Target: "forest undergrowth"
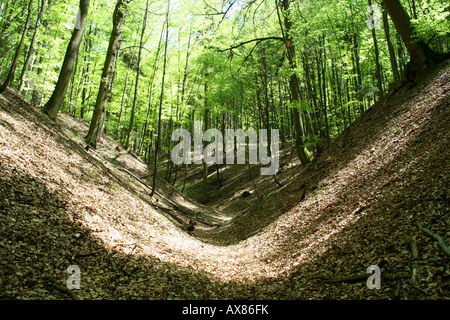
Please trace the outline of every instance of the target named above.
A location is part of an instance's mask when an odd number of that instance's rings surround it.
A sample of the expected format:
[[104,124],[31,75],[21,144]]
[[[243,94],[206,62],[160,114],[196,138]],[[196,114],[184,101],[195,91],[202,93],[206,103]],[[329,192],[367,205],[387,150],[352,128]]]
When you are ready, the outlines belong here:
[[[402,86],[374,105],[332,142],[319,157],[303,169],[297,163],[280,177],[284,185],[278,188],[273,180],[255,181],[258,190],[267,190],[265,185],[273,187],[259,201],[252,190],[252,203],[246,209],[224,214],[214,203],[203,205],[190,199],[166,182],[159,180],[157,193],[152,199],[144,177],[148,172],[144,163],[116,146],[111,138],[103,137],[97,150],[85,150],[83,139],[88,124],[63,114],[55,123],[11,90],[0,96],[0,295],[3,299],[360,299],[450,299],[450,279],[449,258],[437,241],[424,232],[424,227],[441,237],[444,243],[450,244],[448,126],[449,121],[450,69],[447,62],[438,72],[415,87]],[[371,265],[378,265],[381,270],[381,290],[368,290],[364,277],[359,276]],[[70,295],[64,288],[69,275],[65,272],[71,264],[81,268],[81,288]],[[184,227],[191,219],[198,219],[198,228],[189,233]],[[242,189],[232,189],[238,197],[252,186],[249,179]],[[241,173],[231,167],[224,170],[225,184],[228,172]],[[224,203],[227,199],[218,197],[215,201]],[[231,193],[224,192],[222,197],[229,197]]]

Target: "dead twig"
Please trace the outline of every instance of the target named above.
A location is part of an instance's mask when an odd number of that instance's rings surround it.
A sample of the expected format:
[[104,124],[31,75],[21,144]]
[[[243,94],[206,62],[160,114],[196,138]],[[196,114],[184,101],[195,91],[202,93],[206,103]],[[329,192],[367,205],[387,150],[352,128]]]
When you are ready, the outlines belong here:
[[432,238],[436,240],[438,244],[444,252],[445,253],[450,257],[450,251],[449,247],[445,244],[444,240],[438,235],[433,232],[429,229],[425,227],[421,226],[421,225],[418,221],[417,223],[418,229],[425,233]]

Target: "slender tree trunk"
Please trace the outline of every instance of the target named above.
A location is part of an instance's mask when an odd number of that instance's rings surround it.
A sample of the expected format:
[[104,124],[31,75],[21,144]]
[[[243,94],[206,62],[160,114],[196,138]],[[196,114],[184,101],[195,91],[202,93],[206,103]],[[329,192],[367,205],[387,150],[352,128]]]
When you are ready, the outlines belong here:
[[133,79],[130,86],[130,90],[128,94],[126,94],[126,100],[125,104],[123,108],[124,112],[123,118],[124,120],[124,124],[121,131],[120,136],[120,140],[124,146],[126,142],[127,127],[126,129],[127,110],[132,92],[134,85],[134,81]]
[[399,74],[395,51],[391,38],[389,24],[388,17],[388,13],[386,10],[384,3],[382,3],[383,24],[385,33],[385,35],[388,47],[390,58],[391,67],[393,75],[393,79],[394,83],[396,83],[400,82],[400,76]]
[[148,97],[147,95],[148,102],[148,106],[146,118],[142,132],[142,136],[144,140],[147,134],[147,133],[150,114],[152,110],[153,90],[156,73],[159,67],[159,58],[164,32],[165,27],[164,25],[161,31],[160,36],[160,37],[153,67],[153,73],[150,82],[148,90]]
[[[129,95],[127,95],[128,83],[129,83],[130,71],[127,67],[127,71],[125,83],[122,96],[121,105],[117,127],[117,138],[118,140],[123,141],[124,137],[124,133],[126,125],[127,108],[129,100]],[[135,56],[133,51],[131,51],[130,65],[133,65]],[[124,125],[121,130],[122,119],[124,119]],[[136,44],[136,38],[133,44],[134,47]],[[131,88],[133,85],[132,83]]]
[[164,57],[163,70],[161,88],[161,93],[159,106],[158,123],[158,130],[156,146],[155,150],[153,174],[152,189],[150,196],[153,197],[154,193],[155,193],[157,173],[158,153],[160,148],[161,138],[161,129],[162,109],[164,98],[164,91],[167,60],[168,39],[169,35],[169,20],[170,0],[168,0],[167,4],[166,21],[166,35],[165,42]]
[[44,107],[44,111],[48,114],[51,119],[56,119],[57,115],[64,100],[72,74],[78,49],[81,43],[86,24],[90,0],[80,0],[79,9],[79,20],[73,31],[65,56],[63,64],[60,71],[59,77],[54,90],[50,98]]
[[[382,81],[381,66],[379,56],[379,51],[378,42],[376,34],[376,29],[375,27],[371,28],[371,29],[374,46],[375,62],[376,69],[375,76],[377,83],[378,92],[378,96],[381,97],[384,95]],[[368,0],[368,3],[371,8],[372,6],[372,0]]]
[[186,91],[186,87],[189,74],[189,60],[191,53],[190,49],[191,49],[192,28],[192,27],[191,25],[188,41],[186,55],[186,59],[183,77],[182,86],[181,100],[182,104],[184,103],[185,99]]
[[[282,6],[284,14],[285,14],[284,21],[286,32],[283,31],[283,36],[287,50],[290,67],[292,71],[292,74],[290,78],[289,84],[291,92],[291,96],[292,102],[297,103],[300,101],[299,84],[298,78],[295,72],[296,68],[296,64],[294,59],[295,55],[295,48],[293,40],[289,33],[292,27],[292,23],[289,17],[290,0],[282,0]],[[301,162],[304,167],[311,161],[311,156],[305,145],[304,137],[305,135],[303,121],[302,111],[295,108],[292,111],[294,126],[295,142],[297,153]],[[280,26],[283,30],[279,13],[278,15],[280,22]],[[278,12],[278,0],[276,0],[277,10]]]
[[[202,203],[205,204],[209,201],[208,190],[208,180],[207,182],[208,174],[208,165],[205,161],[205,159],[203,156],[202,164],[203,168],[202,169],[202,174],[203,180],[202,185],[203,189],[202,196]],[[204,101],[204,126],[203,130],[205,131],[208,130],[208,126],[209,126],[208,122],[209,118],[208,101],[207,97],[208,91],[207,79],[205,79],[204,90],[204,96],[205,94]],[[203,144],[203,149],[205,149],[206,145],[206,141]]]
[[142,48],[144,44],[144,37],[146,29],[148,13],[149,9],[149,0],[147,0],[142,29],[139,47],[138,54],[138,65],[136,73],[136,78],[135,83],[133,103],[131,112],[130,121],[128,129],[127,138],[125,146],[125,150],[129,148],[130,141],[130,137],[133,129],[135,116],[136,112],[138,96],[139,83],[141,70],[142,60]]
[[25,25],[22,34],[21,39],[17,47],[15,55],[10,69],[9,70],[7,77],[3,83],[0,87],[0,93],[1,95],[12,82],[14,79],[16,69],[20,54],[20,52],[23,46],[29,26],[30,22],[30,16],[31,18],[33,0],[30,0],[28,6],[27,16]]
[[90,23],[88,34],[88,36],[85,42],[84,47],[84,54],[85,52],[84,59],[84,66],[82,72],[81,78],[82,78],[80,86],[82,89],[81,99],[80,118],[84,119],[84,118],[86,111],[86,106],[88,91],[87,84],[90,82],[89,79],[90,74],[89,69],[89,54],[92,46],[89,37],[92,33],[92,23]]
[[67,110],[69,114],[72,113],[73,95],[73,93],[75,85],[75,79],[77,78],[77,74],[79,58],[79,52],[78,50],[76,57],[74,69],[70,83],[70,87],[68,101],[68,106]]
[[107,83],[111,73],[111,67],[117,57],[119,41],[121,36],[124,16],[124,5],[123,0],[119,0],[116,4],[113,16],[113,28],[111,34],[108,48],[103,68],[102,76],[97,97],[94,111],[87,136],[85,138],[86,144],[96,146],[97,138],[98,133],[101,131],[100,125],[103,112],[103,105],[107,95]]
[[[40,101],[40,98],[42,90],[39,85],[35,84],[34,88],[33,88],[31,100],[34,105],[38,105]],[[39,66],[36,73],[39,78],[42,74],[43,70],[41,66],[41,63],[42,65],[44,59],[42,55],[39,58],[39,63],[38,61]]]
[[41,3],[40,8],[33,35],[28,51],[24,65],[22,71],[19,83],[19,86],[18,91],[21,92],[23,88],[25,80],[26,73],[29,67],[30,63],[35,51],[35,45],[41,22],[46,6],[47,0],[41,0]]
[[325,137],[328,142],[330,139],[330,129],[328,115],[328,106],[327,85],[326,79],[327,67],[327,56],[325,44],[325,34],[323,37],[323,63],[322,67],[323,79],[322,87],[323,93],[323,111],[325,127]]
[[127,71],[124,88],[123,91],[122,95],[121,106],[118,118],[117,126],[116,131],[116,139],[120,140],[120,130],[124,108],[125,103],[126,93],[128,85],[129,77],[130,74],[129,71]]
[[[353,71],[357,76],[354,81],[355,81],[355,96],[358,91],[362,89],[362,77],[361,72],[360,61],[359,48],[358,33],[355,27],[355,21],[354,23],[355,14],[352,6],[350,6],[351,14],[351,30],[352,36],[351,47],[353,67]],[[363,98],[359,103],[359,109],[361,116],[364,111],[364,103]]]
[[[181,103],[184,104],[186,93],[186,89],[187,81],[189,73],[189,63],[191,43],[192,33],[192,26],[190,29],[188,43],[186,54],[186,59],[183,78],[182,84]],[[186,185],[187,175],[187,164],[184,164],[184,176],[182,190],[181,190],[183,193]]]

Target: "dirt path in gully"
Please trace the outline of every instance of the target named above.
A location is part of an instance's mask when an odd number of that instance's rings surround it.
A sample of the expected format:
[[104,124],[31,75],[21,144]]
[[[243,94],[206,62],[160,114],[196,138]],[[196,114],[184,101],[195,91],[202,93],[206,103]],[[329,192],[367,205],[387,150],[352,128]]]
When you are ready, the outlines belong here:
[[[147,180],[137,179],[150,173],[144,163],[126,152],[116,150],[114,141],[104,136],[95,152],[84,150],[83,138],[88,123],[63,115],[54,123],[11,90],[0,96],[0,297],[19,299],[71,299],[61,288],[66,283],[68,265],[79,265],[82,275],[81,289],[73,292],[81,299],[431,299],[450,298],[448,258],[435,241],[419,229],[417,223],[428,227],[449,244],[449,169],[448,142],[450,71],[448,66],[413,90],[404,87],[375,105],[331,143],[319,158],[303,170],[286,147],[281,159],[284,168],[277,176],[283,186],[279,187],[271,178],[254,175],[256,190],[247,167],[229,166],[222,169],[223,186],[211,184],[211,203],[202,205],[162,180],[158,180],[157,195],[151,199]],[[380,265],[384,283],[381,290],[369,290],[364,280],[348,277],[365,271],[369,265]],[[419,253],[414,285],[410,282],[414,265],[410,243],[416,243]],[[186,194],[193,194],[196,189],[195,166],[190,172]],[[200,221],[192,233],[182,227],[194,218]],[[242,197],[244,191],[249,191],[250,197]]]

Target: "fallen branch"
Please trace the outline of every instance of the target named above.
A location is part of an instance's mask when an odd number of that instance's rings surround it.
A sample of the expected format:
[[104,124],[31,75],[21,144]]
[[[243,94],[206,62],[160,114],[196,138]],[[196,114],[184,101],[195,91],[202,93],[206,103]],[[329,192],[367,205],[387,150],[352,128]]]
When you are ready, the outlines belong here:
[[[179,218],[178,218],[172,213],[166,211],[168,210],[174,212],[180,211],[185,215],[190,216],[192,215],[185,211],[187,210],[176,203],[164,196],[160,193],[155,190],[155,194],[160,198],[174,207],[176,210],[161,207],[153,203],[148,203],[154,206],[158,207],[163,210],[172,217],[178,222],[184,224],[184,222],[181,222]],[[127,169],[123,167],[118,165],[114,165],[115,168],[126,173],[138,181],[150,190],[152,189],[144,180],[147,176],[140,178],[131,172]],[[107,167],[103,165],[103,169],[114,178],[118,180],[121,183],[127,185],[115,174]],[[199,218],[195,218],[195,220],[211,227],[218,226],[215,224],[209,223]],[[86,149],[90,151],[96,155],[102,160],[106,162],[102,157],[91,148]]]
[[[135,175],[128,170],[122,167],[118,166],[117,166],[120,170],[125,172],[127,173],[137,180],[149,189],[152,190],[152,188],[141,179],[143,179],[147,177],[147,176],[140,178]],[[173,206],[178,209],[179,207],[179,205],[167,198],[155,190],[155,194],[159,197],[165,201],[169,203]]]
[[433,232],[427,228],[426,227],[422,227],[420,223],[418,221],[417,224],[418,228],[432,238],[436,240],[443,251],[450,257],[450,251],[449,247],[445,244],[444,240],[438,235]]
[[137,180],[145,186],[150,189],[152,189],[151,187],[146,184],[143,180],[132,173],[128,170],[122,167],[119,167],[119,169],[127,173]]
[[205,220],[195,217],[196,218],[192,218],[195,220],[210,227],[215,227],[219,226],[219,224],[215,224],[208,222],[205,221]]
[[50,286],[52,287],[61,293],[65,294],[69,296],[74,300],[82,300],[82,299],[78,297],[75,293],[66,287],[62,286],[59,285],[51,281],[50,283],[49,281]]
[[88,146],[86,146],[85,149],[88,153],[89,151],[95,155],[101,160],[105,162],[106,162],[104,158],[95,151],[92,147]]
[[[350,283],[354,283],[362,281],[367,281],[367,279],[373,274],[365,272],[364,272],[360,272],[351,275],[332,279],[326,280],[326,282],[336,283],[341,282]],[[381,270],[387,262],[385,260],[381,260],[377,265]]]
[[[124,183],[114,172],[105,165],[105,163],[109,163],[108,162],[89,146],[86,146],[85,150],[87,151],[85,152],[91,152],[97,156],[98,158],[100,158],[95,160],[99,161],[98,163],[98,164],[104,171],[104,172],[112,178],[117,180],[124,188],[130,190],[128,186],[128,184]],[[91,164],[97,166],[97,164],[94,164],[91,160]],[[100,162],[99,159],[102,160]]]

